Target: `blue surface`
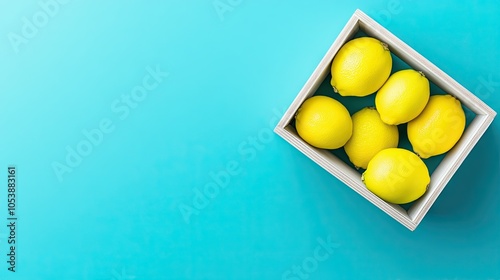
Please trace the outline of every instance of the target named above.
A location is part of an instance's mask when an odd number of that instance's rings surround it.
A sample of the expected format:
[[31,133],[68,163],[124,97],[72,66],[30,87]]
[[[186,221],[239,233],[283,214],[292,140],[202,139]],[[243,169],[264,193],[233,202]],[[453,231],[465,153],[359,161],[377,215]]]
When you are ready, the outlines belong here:
[[[495,109],[500,112],[500,77],[498,73],[500,36],[499,5],[497,1],[412,1],[408,0],[374,1],[261,1],[224,0],[144,2],[60,1],[66,3],[46,7],[49,17],[37,1],[0,1],[0,165],[5,175],[0,194],[0,223],[7,225],[7,167],[13,163],[17,169],[16,273],[8,271],[8,227],[0,226],[0,279],[291,279],[500,279],[500,151],[498,146],[500,125],[498,117],[452,179],[415,232],[411,232],[337,180],[271,131],[356,8],[365,11]],[[34,30],[23,18],[43,26]],[[201,197],[198,193],[207,191],[211,197]]]

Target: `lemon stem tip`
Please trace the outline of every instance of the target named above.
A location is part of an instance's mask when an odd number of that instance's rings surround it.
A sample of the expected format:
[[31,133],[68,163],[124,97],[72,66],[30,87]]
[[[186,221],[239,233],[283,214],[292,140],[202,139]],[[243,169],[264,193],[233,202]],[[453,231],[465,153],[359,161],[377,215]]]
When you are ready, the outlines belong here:
[[384,50],[389,51],[389,47],[388,44],[387,44],[383,42],[381,42],[382,47],[383,45]]

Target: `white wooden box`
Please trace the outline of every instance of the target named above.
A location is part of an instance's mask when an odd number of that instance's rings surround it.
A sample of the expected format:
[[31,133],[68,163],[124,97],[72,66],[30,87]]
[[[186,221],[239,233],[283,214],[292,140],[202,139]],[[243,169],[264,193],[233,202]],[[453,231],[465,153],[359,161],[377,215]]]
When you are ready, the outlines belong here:
[[[478,98],[441,70],[372,19],[361,11],[357,9],[328,51],[275,128],[275,132],[304,154],[355,191],[412,231],[416,228],[458,168],[494,119],[496,112]],[[369,191],[363,183],[359,172],[328,150],[319,149],[311,146],[300,138],[292,124],[294,116],[297,110],[306,99],[313,95],[329,74],[331,62],[335,55],[344,43],[350,40],[359,30],[388,44],[392,53],[414,69],[422,71],[429,80],[445,92],[453,95],[459,99],[463,105],[475,114],[474,118],[468,125],[462,137],[452,150],[447,153],[431,175],[431,181],[428,191],[407,210],[399,205],[387,203]]]

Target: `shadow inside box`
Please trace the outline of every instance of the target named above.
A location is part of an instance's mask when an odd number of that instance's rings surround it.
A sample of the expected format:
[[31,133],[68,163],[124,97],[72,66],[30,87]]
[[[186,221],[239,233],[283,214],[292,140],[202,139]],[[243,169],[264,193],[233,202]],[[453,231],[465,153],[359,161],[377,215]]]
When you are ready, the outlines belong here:
[[[375,99],[376,93],[370,95],[365,97],[342,96],[334,92],[330,83],[331,77],[329,73],[319,86],[314,95],[322,95],[331,97],[342,103],[347,109],[351,115],[366,107],[375,107]],[[411,144],[408,139],[406,130],[407,124],[398,125],[399,137],[398,147],[413,151]],[[332,150],[330,150],[331,153],[357,171],[360,175],[366,170],[361,168],[357,169],[355,167],[350,161],[343,148]],[[431,175],[445,157],[445,154],[423,159],[423,160],[429,170],[429,174]],[[391,74],[404,69],[409,69],[412,68],[397,56],[391,53],[393,64]],[[476,116],[473,112],[466,107],[462,106],[466,116],[466,128]],[[447,94],[444,91],[431,81],[429,79],[431,95],[442,94]],[[403,209],[407,211],[410,209],[414,202],[406,204],[400,205]],[[366,36],[365,32],[359,31],[352,37],[354,38]],[[295,128],[295,121],[293,118],[290,124]]]
[[457,225],[452,228],[472,228],[476,225],[490,223],[498,218],[490,215],[498,215],[496,211],[500,195],[500,189],[498,184],[500,180],[500,147],[498,147],[499,138],[496,131],[491,128],[487,130],[453,177],[443,191],[442,195],[430,210],[428,214],[429,223],[433,221],[442,225]]
[[[493,110],[441,70],[360,11],[356,10],[353,15],[312,74],[276,127],[275,132],[303,153],[346,185],[412,231],[417,227],[461,164],[492,122],[496,114]],[[388,43],[393,59],[392,73],[402,69],[412,68],[425,74],[430,82],[431,95],[450,93],[461,101],[466,114],[466,128],[463,135],[454,148],[443,155],[424,160],[431,174],[431,182],[427,191],[424,195],[412,204],[398,205],[385,202],[368,190],[361,180],[361,175],[364,170],[356,170],[349,160],[343,149],[331,150],[318,149],[309,145],[301,139],[295,128],[294,121],[294,116],[304,100],[314,95],[326,95],[338,100],[346,107],[351,115],[367,106],[374,106],[376,94],[365,97],[343,97],[338,94],[334,93],[330,85],[330,65],[336,53],[345,42],[353,38],[363,36],[365,33]],[[398,128],[400,132],[400,138],[399,147],[410,149],[411,146],[406,136],[406,126],[401,124]]]

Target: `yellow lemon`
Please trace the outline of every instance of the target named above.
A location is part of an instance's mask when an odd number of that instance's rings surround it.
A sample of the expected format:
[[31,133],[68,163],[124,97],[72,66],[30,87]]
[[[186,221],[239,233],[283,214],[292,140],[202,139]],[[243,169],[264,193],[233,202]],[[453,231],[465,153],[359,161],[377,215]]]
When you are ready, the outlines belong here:
[[427,166],[417,155],[405,149],[397,148],[390,148],[381,151],[374,156],[369,163],[367,169],[362,175],[362,179],[368,189],[382,199],[390,203],[403,204],[411,202],[421,197],[425,192],[430,182],[430,177]]
[[392,58],[387,44],[381,42],[375,38],[367,37],[360,37],[352,40],[343,45],[333,59],[331,67],[331,84],[335,91],[343,96],[366,96],[375,92],[382,86],[389,76],[392,68]]
[[432,95],[427,105],[421,114],[415,119],[409,122],[407,128],[407,132],[409,140],[412,145],[414,151],[422,158],[429,158],[429,157],[442,154],[448,151],[457,143],[464,131],[466,119],[460,101],[451,95]]
[[409,122],[420,114],[428,102],[430,94],[430,88],[428,79],[424,76],[422,72],[418,72],[412,69],[407,69],[396,72],[390,76],[386,83],[379,90],[376,95],[375,100],[376,107],[383,121],[388,124],[396,125]]
[[353,127],[353,133],[351,137],[345,145],[344,149],[350,160],[356,167],[360,167],[366,169],[369,161],[380,151],[384,149],[397,147],[399,139],[399,133],[396,126],[386,124],[380,119],[380,115],[374,107],[368,107],[359,111],[352,115]]
[[348,141],[352,134],[352,120],[348,111],[341,103],[334,99],[326,96],[313,96],[305,101],[297,111],[295,124],[299,136],[309,144],[318,148],[329,149],[336,149],[341,147]]

